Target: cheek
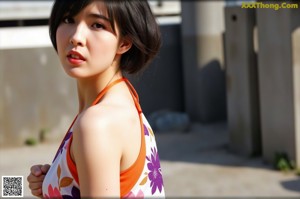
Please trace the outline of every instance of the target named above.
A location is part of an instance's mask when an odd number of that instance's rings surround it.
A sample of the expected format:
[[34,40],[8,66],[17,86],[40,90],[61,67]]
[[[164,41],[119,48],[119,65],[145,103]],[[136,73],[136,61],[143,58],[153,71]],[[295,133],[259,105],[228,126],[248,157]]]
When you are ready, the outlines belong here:
[[[102,41],[97,44],[96,42],[92,44],[94,45],[89,49],[89,53],[92,58],[93,58],[92,60],[96,67],[102,66],[101,68],[103,69],[102,67],[106,67],[111,65],[115,59],[116,51],[115,52],[115,47],[113,42],[104,42]],[[92,49],[94,50],[91,50]]]
[[105,57],[109,59],[114,58],[114,57],[116,53],[118,44],[116,39],[113,37],[109,35],[110,36],[105,36],[100,39],[98,39],[92,40],[95,42],[90,42],[92,46],[93,50],[93,53],[100,55],[102,55],[102,57]]
[[65,31],[63,30],[64,29],[59,27],[56,32],[56,42],[58,54],[59,54],[63,51],[63,47],[67,41],[67,37]]

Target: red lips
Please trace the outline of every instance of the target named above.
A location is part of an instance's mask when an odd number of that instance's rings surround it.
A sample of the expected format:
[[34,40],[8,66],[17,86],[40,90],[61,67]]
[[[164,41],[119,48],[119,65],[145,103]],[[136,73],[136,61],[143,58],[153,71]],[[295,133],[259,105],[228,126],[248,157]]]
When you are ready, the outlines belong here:
[[79,52],[72,50],[70,51],[69,52],[67,56],[69,62],[74,65],[78,65],[81,64],[86,60],[83,55],[82,56]]

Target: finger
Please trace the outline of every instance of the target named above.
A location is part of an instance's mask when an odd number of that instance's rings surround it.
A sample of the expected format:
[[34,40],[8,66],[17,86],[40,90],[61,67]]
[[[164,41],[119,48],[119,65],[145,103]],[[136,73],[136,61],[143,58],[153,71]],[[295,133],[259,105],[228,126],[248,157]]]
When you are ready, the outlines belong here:
[[30,183],[41,182],[44,180],[45,176],[46,175],[41,175],[37,177],[31,174],[27,177],[27,181]]
[[50,165],[48,164],[46,164],[41,167],[41,171],[44,173],[42,174],[46,174],[48,171],[50,167]]
[[42,189],[41,188],[36,190],[31,190],[32,195],[42,198]]
[[30,168],[32,169],[30,169],[32,174],[36,176],[38,176],[42,174],[42,170],[41,169],[42,165],[35,165]]
[[29,188],[32,190],[37,190],[42,188],[42,183],[44,182],[37,182],[35,183],[31,183],[29,184]]

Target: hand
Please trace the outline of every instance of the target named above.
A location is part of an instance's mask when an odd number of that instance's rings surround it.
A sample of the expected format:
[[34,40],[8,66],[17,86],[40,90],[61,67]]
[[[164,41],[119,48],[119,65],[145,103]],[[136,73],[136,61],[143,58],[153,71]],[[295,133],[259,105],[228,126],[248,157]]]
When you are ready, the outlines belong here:
[[43,197],[42,190],[42,184],[46,174],[47,174],[48,171],[50,167],[49,163],[44,165],[35,165],[31,167],[30,171],[31,171],[28,177],[27,176],[27,180],[29,183],[29,187],[31,190],[32,195],[42,198]]

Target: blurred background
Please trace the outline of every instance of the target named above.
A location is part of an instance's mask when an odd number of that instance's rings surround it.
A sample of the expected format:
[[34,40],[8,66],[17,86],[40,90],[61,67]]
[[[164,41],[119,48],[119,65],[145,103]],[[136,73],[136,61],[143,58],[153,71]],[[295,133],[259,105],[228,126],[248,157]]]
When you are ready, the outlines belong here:
[[[164,177],[167,196],[227,197],[262,196],[300,196],[300,115],[300,12],[299,3],[292,1],[263,2],[230,0],[210,1],[185,1],[153,0],[149,2],[159,24],[162,34],[162,47],[158,55],[145,72],[136,76],[127,75],[139,93],[144,113],[155,131]],[[76,82],[65,74],[49,39],[48,20],[53,1],[0,1],[0,88],[2,92],[0,100],[0,175],[23,175],[25,181],[31,165],[41,163],[50,163],[61,140],[77,112]],[[249,3],[261,8],[242,8]],[[25,196],[31,196],[25,182]],[[275,4],[290,8],[275,9]]]

